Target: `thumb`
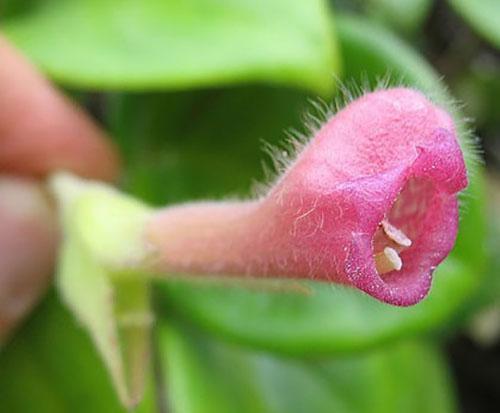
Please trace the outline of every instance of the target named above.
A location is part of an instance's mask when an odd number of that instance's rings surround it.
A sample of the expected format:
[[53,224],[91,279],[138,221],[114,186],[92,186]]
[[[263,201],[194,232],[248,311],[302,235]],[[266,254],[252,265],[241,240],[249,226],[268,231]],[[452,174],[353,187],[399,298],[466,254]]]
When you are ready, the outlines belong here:
[[[104,132],[73,103],[55,89],[0,33],[0,160],[0,174],[6,174],[42,178],[54,171],[63,169],[86,177],[113,181],[119,173],[119,156]],[[57,241],[56,225],[49,203],[40,185],[28,179],[5,177],[0,176],[0,344],[43,294],[50,280]]]
[[43,294],[49,284],[56,250],[57,238],[56,220],[42,186],[37,182],[27,179],[11,177],[0,177],[0,184],[0,300],[0,343],[4,342],[8,334],[21,319]]

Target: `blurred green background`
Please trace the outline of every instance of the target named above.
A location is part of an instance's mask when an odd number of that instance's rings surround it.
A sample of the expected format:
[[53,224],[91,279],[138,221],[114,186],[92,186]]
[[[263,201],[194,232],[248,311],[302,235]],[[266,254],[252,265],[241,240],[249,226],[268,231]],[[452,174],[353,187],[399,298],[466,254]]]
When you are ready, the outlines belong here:
[[[154,287],[154,303],[157,315],[150,381],[146,395],[137,412],[207,413],[376,412],[491,412],[500,410],[500,287],[497,258],[500,188],[496,178],[500,164],[500,2],[496,0],[390,0],[344,1],[300,0],[4,0],[0,7],[1,30],[53,80],[89,110],[117,141],[126,164],[121,188],[154,205],[211,197],[248,196],[255,182],[263,180],[263,141],[275,144],[283,141],[287,130],[304,131],[303,113],[315,110],[310,100],[334,101],[342,85],[369,87],[383,79],[418,87],[456,115],[473,180],[463,199],[459,238],[453,254],[438,269],[430,297],[412,308],[393,308],[355,291],[311,282],[312,296],[289,291],[275,292],[187,281],[157,282]],[[53,290],[0,354],[0,406],[6,412],[123,412],[106,373],[87,335],[61,303]]]

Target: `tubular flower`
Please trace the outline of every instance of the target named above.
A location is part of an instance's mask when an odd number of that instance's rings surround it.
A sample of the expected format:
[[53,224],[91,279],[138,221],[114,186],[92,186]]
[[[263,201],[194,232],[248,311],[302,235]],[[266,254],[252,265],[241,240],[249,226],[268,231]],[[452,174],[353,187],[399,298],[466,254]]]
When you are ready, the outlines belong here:
[[449,253],[455,242],[458,226],[458,208],[457,193],[467,186],[466,169],[453,122],[448,114],[417,91],[405,88],[396,88],[369,93],[352,102],[326,122],[263,197],[248,201],[200,202],[165,208],[154,214],[148,223],[147,240],[158,252],[157,269],[173,273],[237,275],[260,277],[306,278],[327,281],[353,286],[384,302],[402,306],[415,304],[425,297],[431,285],[433,270]]

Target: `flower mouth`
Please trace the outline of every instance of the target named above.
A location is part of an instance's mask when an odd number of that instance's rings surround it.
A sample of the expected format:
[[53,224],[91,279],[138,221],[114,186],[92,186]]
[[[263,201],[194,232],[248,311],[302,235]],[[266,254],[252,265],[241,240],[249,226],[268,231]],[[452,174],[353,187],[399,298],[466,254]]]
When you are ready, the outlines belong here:
[[422,300],[427,294],[430,288],[434,269],[448,254],[454,245],[457,231],[458,213],[458,205],[456,197],[442,191],[428,179],[414,176],[408,179],[389,210],[377,224],[371,235],[365,234],[355,234],[350,254],[346,262],[345,273],[351,283],[379,300],[395,305],[406,306],[412,305]]
[[412,246],[414,251],[421,242],[423,233],[429,226],[429,221],[433,219],[433,204],[439,202],[436,198],[440,195],[429,179],[411,177],[400,192],[391,208],[379,225],[373,238],[373,254],[377,273],[383,278],[388,280],[397,275],[403,268],[403,261],[405,265],[412,256]]
[[[411,177],[406,184],[387,215],[387,220],[412,243],[391,240],[382,221],[381,230],[376,230],[375,241],[378,235],[379,242],[383,243],[385,238],[388,244],[385,248],[392,248],[400,259],[401,263],[400,267],[385,272],[377,271],[379,277],[386,285],[389,299],[396,299],[400,305],[413,304],[426,296],[430,288],[433,270],[448,254],[454,243],[457,230],[456,220],[458,211],[456,200],[448,194],[442,193],[429,179]],[[374,251],[381,247],[374,242]]]
[[365,231],[354,232],[351,247],[344,268],[345,277],[353,285],[379,300],[395,305],[404,306],[412,305],[422,300],[427,294],[430,288],[434,269],[450,252],[454,244],[458,228],[458,204],[456,192],[466,186],[467,181],[462,164],[458,174],[449,164],[442,164],[443,154],[436,158],[436,152],[419,148],[419,154],[411,166],[399,173],[386,174],[386,190],[392,194],[378,205],[377,212],[371,216],[370,224],[365,221]]

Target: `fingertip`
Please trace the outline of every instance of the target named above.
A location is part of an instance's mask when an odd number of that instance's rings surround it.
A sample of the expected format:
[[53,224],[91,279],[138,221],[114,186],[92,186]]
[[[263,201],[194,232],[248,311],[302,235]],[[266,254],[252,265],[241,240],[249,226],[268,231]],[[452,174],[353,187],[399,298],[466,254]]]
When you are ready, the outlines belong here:
[[83,111],[68,98],[58,91],[38,73],[34,66],[0,35],[0,108],[0,170],[15,174],[43,177],[55,170],[64,169],[88,178],[112,181],[117,179],[120,168],[118,152],[109,138]]
[[52,210],[49,199],[42,186],[34,181],[28,179],[9,177],[0,177],[0,333],[0,343],[4,342],[12,332],[38,301],[49,286],[54,262],[57,243],[57,232],[56,219]]

